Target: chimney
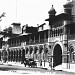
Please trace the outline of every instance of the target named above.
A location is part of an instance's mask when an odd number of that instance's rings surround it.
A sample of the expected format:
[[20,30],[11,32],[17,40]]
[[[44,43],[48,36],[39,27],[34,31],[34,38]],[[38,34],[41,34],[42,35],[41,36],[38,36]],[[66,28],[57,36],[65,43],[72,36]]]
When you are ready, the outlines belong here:
[[22,24],[18,23],[14,23],[10,24],[13,25],[12,32],[14,34],[21,34],[22,32],[21,26],[20,25]]

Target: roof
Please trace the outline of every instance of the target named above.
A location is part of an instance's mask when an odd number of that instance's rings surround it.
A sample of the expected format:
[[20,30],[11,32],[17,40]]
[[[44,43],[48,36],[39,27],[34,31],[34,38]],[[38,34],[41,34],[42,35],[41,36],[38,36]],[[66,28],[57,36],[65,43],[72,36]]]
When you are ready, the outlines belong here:
[[13,23],[10,25],[16,25],[20,26],[22,24],[18,23]]
[[73,2],[69,2],[67,3],[64,5],[62,5],[66,8],[67,7],[73,7]]
[[44,23],[39,26],[37,27],[41,27],[47,23]]
[[71,24],[67,24],[64,26],[70,27],[75,26],[75,23],[69,23]]
[[52,18],[49,18],[44,21],[50,21],[51,25],[52,24],[61,20],[70,20],[71,18],[71,16],[65,13],[62,13]]

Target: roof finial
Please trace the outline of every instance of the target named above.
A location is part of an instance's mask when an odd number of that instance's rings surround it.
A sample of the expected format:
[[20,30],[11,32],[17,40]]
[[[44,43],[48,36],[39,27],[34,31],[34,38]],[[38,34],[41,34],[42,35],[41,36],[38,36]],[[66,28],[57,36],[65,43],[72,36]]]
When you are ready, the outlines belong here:
[[57,14],[56,13],[55,8],[54,10],[53,4],[49,12],[48,13],[48,14],[53,15]]

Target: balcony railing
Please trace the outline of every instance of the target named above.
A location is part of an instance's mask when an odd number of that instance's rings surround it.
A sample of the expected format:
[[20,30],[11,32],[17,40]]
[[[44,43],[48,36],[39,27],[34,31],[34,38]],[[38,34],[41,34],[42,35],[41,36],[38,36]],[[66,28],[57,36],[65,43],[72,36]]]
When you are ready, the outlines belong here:
[[13,43],[15,44],[10,44],[9,47],[21,46],[21,43]]
[[46,39],[40,39],[40,42],[39,40],[35,40],[35,42],[33,41],[29,42],[28,40],[26,43],[26,45],[35,44],[41,43],[48,42],[48,41],[47,37]]
[[[42,39],[38,40],[40,39],[33,41],[35,40],[29,41],[28,42],[27,40],[26,45],[35,44],[41,43],[48,42],[48,38],[44,38],[46,39]],[[9,47],[12,47],[21,46],[21,42],[19,43],[9,44]]]

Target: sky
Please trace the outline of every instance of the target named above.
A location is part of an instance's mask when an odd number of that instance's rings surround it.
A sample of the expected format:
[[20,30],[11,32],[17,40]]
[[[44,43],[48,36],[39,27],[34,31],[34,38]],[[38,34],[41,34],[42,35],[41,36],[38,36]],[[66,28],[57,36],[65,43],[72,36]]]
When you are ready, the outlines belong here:
[[1,28],[0,29],[4,30],[3,29],[8,27],[12,25],[11,24],[14,22],[18,22],[21,23],[21,26],[28,24],[30,26],[37,26],[38,23],[40,25],[46,22],[45,19],[47,19],[49,17],[48,12],[50,9],[52,5],[53,5],[58,15],[59,14],[62,12],[63,12],[63,3],[64,5],[67,0],[0,0],[0,13],[1,15],[4,11],[6,13],[5,16],[7,17],[2,17],[2,21],[0,21],[0,26]]

